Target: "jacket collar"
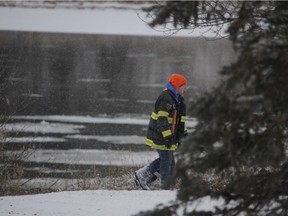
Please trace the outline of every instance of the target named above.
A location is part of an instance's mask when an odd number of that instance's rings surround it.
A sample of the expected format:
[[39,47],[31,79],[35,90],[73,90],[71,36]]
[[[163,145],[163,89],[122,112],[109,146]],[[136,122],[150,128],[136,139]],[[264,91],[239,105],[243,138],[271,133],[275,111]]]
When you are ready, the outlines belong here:
[[176,90],[171,83],[167,82],[169,83],[166,83],[165,87],[173,93],[175,97],[177,102],[179,102],[179,95]]

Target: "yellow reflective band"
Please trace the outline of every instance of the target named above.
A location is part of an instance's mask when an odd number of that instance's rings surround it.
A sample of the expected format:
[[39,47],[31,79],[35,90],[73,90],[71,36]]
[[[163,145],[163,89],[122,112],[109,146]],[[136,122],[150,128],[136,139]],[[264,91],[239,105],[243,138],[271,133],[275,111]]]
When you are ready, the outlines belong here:
[[172,117],[169,117],[167,116],[169,116],[169,113],[168,113],[164,111],[159,111],[160,114],[155,114],[157,113],[153,112],[152,111],[151,118],[157,121],[159,116],[163,117],[167,117],[169,118],[168,119],[168,123],[171,124],[172,124]]
[[148,139],[146,139],[145,144],[151,147],[155,144],[154,143],[152,140]]
[[163,137],[166,137],[172,135],[172,133],[170,129],[167,130],[162,132]]
[[169,115],[169,113],[165,111],[159,111],[158,114],[159,118],[160,116],[163,117],[168,117]]
[[175,151],[177,148],[177,144],[174,144],[170,147],[172,148],[168,148],[164,145],[159,145],[155,144],[152,140],[148,139],[147,138],[145,144],[150,147],[158,150],[170,150]]
[[154,112],[152,112],[151,118],[155,120],[158,120],[158,115]]
[[185,122],[186,120],[186,116],[181,116],[181,122]]

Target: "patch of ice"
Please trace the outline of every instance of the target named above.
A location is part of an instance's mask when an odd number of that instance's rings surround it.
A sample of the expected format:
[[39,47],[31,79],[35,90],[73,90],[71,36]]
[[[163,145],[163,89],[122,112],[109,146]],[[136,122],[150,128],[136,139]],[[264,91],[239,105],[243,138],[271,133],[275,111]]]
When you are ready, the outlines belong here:
[[[33,162],[62,163],[68,164],[89,165],[102,165],[125,166],[142,166],[158,157],[157,153],[154,151],[149,151],[133,152],[129,151],[109,150],[97,150],[91,149],[87,150],[81,149],[59,150],[46,150],[38,149],[36,150],[27,150],[27,157],[23,160]],[[8,154],[11,152],[7,151],[5,152]]]
[[101,124],[105,123],[106,124],[123,124],[142,125],[148,125],[149,119],[136,118],[124,117],[114,117],[116,118],[110,117],[101,117],[81,116],[75,116],[55,115],[36,115],[34,116],[11,116],[12,119],[36,120],[54,121],[72,123],[86,123]]
[[23,132],[40,133],[44,134],[48,133],[61,134],[71,134],[80,133],[80,129],[82,129],[86,127],[82,125],[63,124],[59,123],[50,123],[43,121],[40,123],[33,123],[29,122],[13,123],[3,124],[3,129],[9,132]]
[[38,143],[55,142],[66,142],[66,139],[64,138],[47,137],[46,137],[7,137],[6,139],[5,137],[5,142],[8,143]]
[[71,139],[90,140],[97,140],[103,142],[113,143],[118,144],[128,144],[126,143],[133,144],[143,144],[145,141],[145,137],[135,135],[121,136],[111,136],[113,135],[105,136],[101,136],[83,135],[69,135],[65,137]]
[[[35,115],[33,116],[11,116],[11,119],[28,120],[37,120],[54,121],[72,123],[83,123],[104,124],[120,124],[137,125],[141,125],[148,126],[150,116],[146,116],[145,118],[129,117],[131,116],[109,117],[110,116],[105,117],[101,117],[81,116],[76,116],[54,115]],[[185,123],[186,127],[190,128],[194,128],[197,124],[197,120],[193,118],[187,118],[186,122]]]

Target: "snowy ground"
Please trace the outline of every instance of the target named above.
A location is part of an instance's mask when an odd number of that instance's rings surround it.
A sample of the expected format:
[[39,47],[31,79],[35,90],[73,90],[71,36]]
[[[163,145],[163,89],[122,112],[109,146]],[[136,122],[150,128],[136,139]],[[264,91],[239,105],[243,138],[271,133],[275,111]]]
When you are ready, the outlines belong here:
[[[132,190],[133,191],[124,190],[120,191],[110,190],[91,190],[89,191],[59,192],[55,193],[32,195],[18,196],[0,197],[0,216],[16,215],[25,216],[23,215],[32,216],[91,216],[131,216],[143,211],[153,210],[158,204],[169,205],[170,201],[174,201],[176,198],[177,191],[166,191],[162,190],[154,191]],[[206,211],[215,211],[216,208],[223,208],[225,203],[224,199],[220,198],[217,200],[207,196],[189,204],[189,210]],[[177,215],[183,215],[181,208],[177,211]],[[228,207],[233,205],[233,203],[225,206]]]
[[61,192],[45,194],[4,197],[0,197],[0,215],[3,216],[13,215],[42,216],[88,216],[92,215],[97,216],[128,216],[137,214],[140,211],[151,210],[158,204],[163,204],[175,199],[176,195],[176,191],[118,191],[96,190],[94,191],[85,191]]

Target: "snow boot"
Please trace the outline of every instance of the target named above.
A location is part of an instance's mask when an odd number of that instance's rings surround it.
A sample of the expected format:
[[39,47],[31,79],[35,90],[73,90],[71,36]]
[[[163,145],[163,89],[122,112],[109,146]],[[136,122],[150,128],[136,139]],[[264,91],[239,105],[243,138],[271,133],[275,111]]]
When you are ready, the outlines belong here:
[[136,185],[141,187],[144,190],[150,190],[150,189],[147,184],[148,183],[150,182],[153,177],[153,174],[150,173],[149,170],[148,166],[146,166],[142,168],[136,171],[135,171],[134,175],[135,173],[135,181]]

